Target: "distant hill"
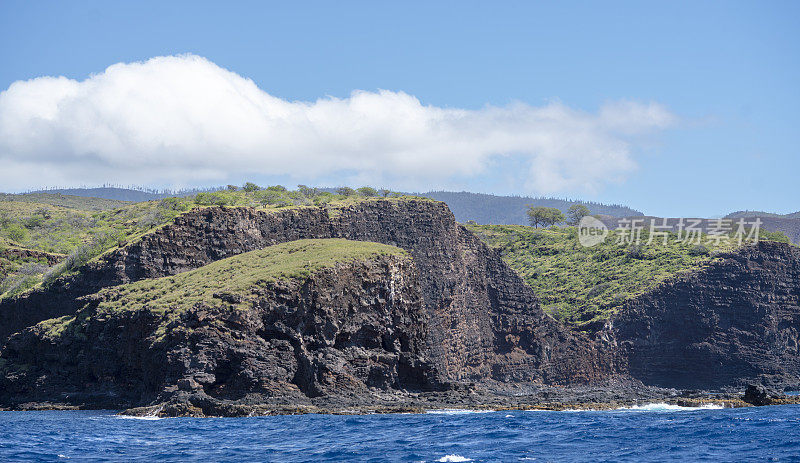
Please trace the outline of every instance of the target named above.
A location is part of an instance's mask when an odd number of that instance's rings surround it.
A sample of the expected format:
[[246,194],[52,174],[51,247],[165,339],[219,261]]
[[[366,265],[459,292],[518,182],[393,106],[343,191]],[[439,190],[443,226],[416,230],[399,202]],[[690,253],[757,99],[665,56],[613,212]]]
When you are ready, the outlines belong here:
[[779,218],[796,219],[800,219],[800,211],[792,213],[786,214],[782,214],[770,213],[762,211],[739,211],[728,214],[724,218],[740,218],[763,217]]
[[642,212],[620,205],[608,205],[599,203],[552,198],[509,196],[499,196],[487,194],[463,192],[432,191],[418,195],[444,202],[448,205],[458,221],[463,223],[472,220],[480,224],[519,225],[525,225],[529,223],[526,213],[528,205],[558,208],[565,213],[570,206],[576,204],[584,204],[592,214],[598,214],[615,217],[642,216]]
[[201,192],[214,191],[221,189],[220,187],[174,191],[168,190],[155,190],[114,187],[98,187],[94,188],[78,188],[37,190],[30,193],[38,193],[57,194],[108,199],[121,201],[140,202],[162,199],[169,197],[180,197],[187,196]]
[[[572,204],[585,204],[593,214],[599,214],[614,217],[642,216],[642,212],[623,206],[553,198],[510,196],[500,196],[487,194],[464,192],[433,191],[415,194],[446,203],[460,223],[472,220],[480,224],[528,225],[527,205],[532,205],[557,208],[565,212]],[[199,192],[220,190],[224,187],[175,191],[161,191],[138,188],[100,187],[94,188],[51,189],[36,191],[28,194],[68,195],[122,201],[140,202],[161,199],[174,196],[188,196]],[[335,192],[336,188],[320,188],[321,191]]]

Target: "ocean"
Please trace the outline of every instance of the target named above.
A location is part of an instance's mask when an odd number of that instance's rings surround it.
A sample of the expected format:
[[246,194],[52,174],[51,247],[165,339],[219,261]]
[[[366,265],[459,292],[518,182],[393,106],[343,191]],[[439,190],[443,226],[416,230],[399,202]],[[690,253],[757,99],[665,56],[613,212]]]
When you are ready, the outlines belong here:
[[240,418],[129,418],[117,416],[111,411],[0,412],[0,461],[126,461],[197,462],[228,461],[330,462],[337,461],[469,462],[680,461],[800,461],[800,405],[736,409],[722,409],[711,406],[699,410],[659,404],[610,411],[572,411],[568,412],[526,411],[472,412],[449,410],[420,414],[342,416],[338,415],[313,415]]

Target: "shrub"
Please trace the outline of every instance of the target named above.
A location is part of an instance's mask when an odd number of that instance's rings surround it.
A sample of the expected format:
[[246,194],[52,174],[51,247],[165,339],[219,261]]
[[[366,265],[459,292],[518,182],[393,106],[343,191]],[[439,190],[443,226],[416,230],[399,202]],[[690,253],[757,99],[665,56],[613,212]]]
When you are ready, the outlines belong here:
[[52,218],[52,216],[51,211],[44,207],[39,207],[35,212],[36,214],[41,216],[46,220],[48,220]]
[[7,226],[3,229],[3,235],[7,237],[12,241],[19,243],[26,242],[29,236],[27,230],[19,225],[14,223]]
[[45,219],[43,216],[36,214],[38,215],[33,215],[25,219],[24,226],[29,229],[41,228],[45,224]]
[[706,246],[702,245],[694,245],[693,247],[688,250],[688,254],[692,256],[706,256],[710,255],[710,251],[709,250]]
[[310,198],[313,198],[319,195],[320,191],[316,188],[312,188],[305,185],[298,185],[298,191],[303,195]]
[[176,211],[185,211],[189,209],[189,204],[185,201],[179,198],[173,197],[169,197],[171,198],[166,198],[160,201],[159,207],[164,209]]
[[629,258],[636,259],[647,259],[646,251],[643,244],[631,244],[627,249],[627,254]]
[[373,188],[367,186],[363,186],[365,187],[358,188],[357,192],[361,195],[367,197],[373,197],[378,196],[378,191]]
[[231,198],[229,198],[221,192],[215,192],[211,193],[198,193],[195,198],[195,203],[199,205],[204,205],[208,206],[210,205],[223,206],[227,205],[232,204]]
[[254,197],[261,205],[265,206],[275,204],[284,196],[280,192],[275,190],[270,190],[269,188],[265,190],[261,190],[254,192]]
[[270,191],[281,192],[286,192],[287,190],[284,186],[280,185],[275,185],[265,188]]
[[112,247],[119,242],[120,237],[109,233],[103,233],[93,237],[92,241],[79,247],[60,263],[49,270],[44,276],[44,284],[49,285],[59,277],[70,271],[78,268],[84,265],[92,259]]
[[767,230],[759,229],[759,239],[762,240],[789,243],[791,242],[789,238],[783,232],[779,231],[772,232]]
[[261,189],[259,186],[254,183],[250,182],[246,182],[242,188],[245,192],[251,193],[257,191]]

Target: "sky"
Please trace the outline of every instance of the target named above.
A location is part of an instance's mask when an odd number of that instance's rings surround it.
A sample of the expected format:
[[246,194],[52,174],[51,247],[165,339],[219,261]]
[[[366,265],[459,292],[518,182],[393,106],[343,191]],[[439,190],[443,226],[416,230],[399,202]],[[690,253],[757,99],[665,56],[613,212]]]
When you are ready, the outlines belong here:
[[387,187],[402,191],[455,190],[521,195],[542,195],[623,204],[656,216],[714,216],[745,209],[786,213],[800,210],[800,1],[576,2],[37,2],[0,0],[0,191],[21,191],[43,187],[117,184],[180,188],[243,182]]

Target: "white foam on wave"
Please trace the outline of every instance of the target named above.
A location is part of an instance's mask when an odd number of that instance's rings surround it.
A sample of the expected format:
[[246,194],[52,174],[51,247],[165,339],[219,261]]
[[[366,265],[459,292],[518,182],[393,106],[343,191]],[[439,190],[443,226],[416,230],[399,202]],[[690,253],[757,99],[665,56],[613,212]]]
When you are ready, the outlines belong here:
[[464,457],[460,455],[455,454],[451,454],[440,458],[441,459],[435,460],[438,462],[468,462],[473,461],[472,459]]
[[687,411],[710,410],[723,409],[724,407],[722,404],[708,403],[695,407],[690,407],[664,403],[651,403],[643,405],[635,405],[628,407],[622,407],[615,410],[621,411]]
[[155,416],[126,416],[122,415],[124,416],[119,416],[117,417],[123,419],[138,420],[151,421],[155,421],[163,419],[163,418]]
[[437,410],[427,410],[425,414],[433,414],[456,415],[462,414],[485,413],[492,413],[496,410],[481,410],[459,409],[439,409]]
[[616,411],[640,411],[644,412],[651,411],[690,411],[723,409],[725,405],[714,403],[706,403],[696,407],[681,406],[662,402],[660,403],[651,403],[647,404],[622,407],[611,410],[588,408],[583,409],[579,408],[558,410],[536,409],[529,409],[524,411],[533,412],[555,412],[568,413],[591,412]]

